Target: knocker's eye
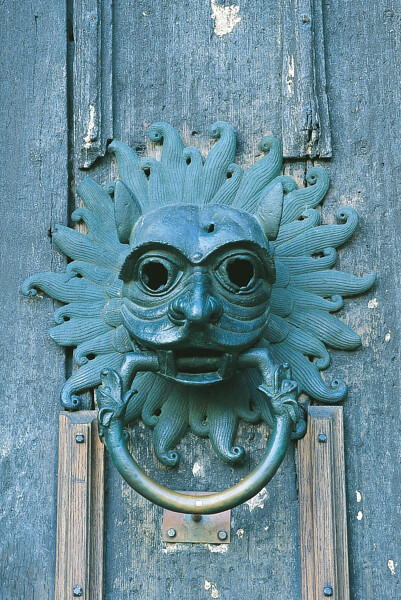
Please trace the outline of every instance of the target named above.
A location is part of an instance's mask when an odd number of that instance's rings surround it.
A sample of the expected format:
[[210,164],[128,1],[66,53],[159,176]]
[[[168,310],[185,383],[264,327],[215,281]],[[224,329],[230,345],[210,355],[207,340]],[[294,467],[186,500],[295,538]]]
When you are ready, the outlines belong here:
[[137,269],[136,279],[139,284],[146,292],[154,294],[160,294],[169,291],[179,280],[181,272],[176,264],[168,259],[158,256],[146,256],[139,263]]
[[234,293],[248,292],[253,290],[260,277],[261,270],[261,266],[258,258],[251,254],[233,254],[223,259],[220,263],[216,270],[216,275],[220,282],[225,288]]

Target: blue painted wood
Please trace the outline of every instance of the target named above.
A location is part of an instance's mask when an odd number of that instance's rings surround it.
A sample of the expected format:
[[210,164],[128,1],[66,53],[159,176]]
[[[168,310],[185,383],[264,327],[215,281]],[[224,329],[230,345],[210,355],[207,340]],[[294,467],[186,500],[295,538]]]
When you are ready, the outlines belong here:
[[[400,73],[400,4],[394,0],[366,3],[323,0],[327,85],[332,135],[333,159],[324,163],[332,182],[321,213],[325,222],[344,204],[356,209],[362,218],[354,243],[339,252],[339,267],[358,275],[376,270],[381,274],[376,289],[338,313],[362,337],[362,349],[353,355],[334,354],[334,367],[351,386],[344,410],[347,479],[351,596],[356,600],[399,597],[401,477],[397,452],[401,441],[398,430],[400,383],[398,374],[400,318],[398,302],[400,262],[399,169]],[[62,260],[47,233],[57,221],[66,223],[69,191],[67,167],[66,18],[63,6],[36,1],[0,4],[3,43],[2,66],[8,86],[2,86],[3,159],[2,190],[4,217],[2,221],[3,291],[2,313],[6,371],[1,429],[1,506],[3,521],[0,561],[1,594],[8,600],[52,597],[55,549],[56,462],[58,391],[65,378],[64,356],[46,336],[54,304],[47,298],[33,304],[17,295],[20,283],[33,271],[62,269]],[[196,139],[204,151],[209,147],[207,125],[219,118],[234,124],[239,140],[237,155],[250,165],[261,134],[281,135],[282,35],[279,0],[261,4],[253,0],[196,3],[114,0],[114,136],[134,146],[142,154],[159,150],[145,138],[146,127],[155,120],[167,120],[184,132],[186,146]],[[300,581],[297,490],[293,455],[288,456],[266,495],[252,509],[248,504],[233,511],[233,542],[226,552],[199,546],[166,548],[161,541],[161,512],[126,487],[111,469],[108,474],[108,520],[106,596],[109,600],[132,599],[209,598],[218,593],[221,599],[261,598],[300,599]],[[210,454],[207,440],[191,442],[173,484],[168,473],[155,467],[148,430],[134,428],[140,463],[148,466],[149,473],[177,489],[215,490],[217,478],[222,486],[239,479],[252,467],[252,460],[241,469],[223,468]],[[93,166],[91,175],[104,184],[115,177],[115,165],[108,156]],[[262,452],[264,437],[262,428],[242,429],[244,446]],[[287,162],[284,171],[302,183],[311,162]],[[221,15],[232,4],[238,4],[237,22],[228,26]],[[72,188],[83,177],[78,168],[70,172]],[[222,23],[232,31],[220,36]],[[276,498],[287,498],[278,507]],[[74,52],[75,39],[68,44]]]
[[322,9],[323,0],[285,0],[281,3],[282,19],[282,120],[283,152],[285,158],[327,158],[332,156],[330,121],[326,85],[324,27]]
[[107,143],[113,136],[113,121],[112,56],[112,5],[111,0],[70,0],[69,5],[72,13],[71,32],[74,44],[71,85],[73,89],[74,136],[75,161],[80,168],[89,168],[99,156],[104,156]]
[[[159,147],[147,140],[147,129],[152,122],[162,120],[170,123],[180,131],[185,146],[197,146],[205,156],[212,145],[208,132],[211,123],[221,119],[232,124],[238,139],[236,152],[238,165],[248,167],[260,156],[257,145],[263,135],[272,134],[281,137],[281,89],[280,4],[277,0],[262,5],[255,1],[215,3],[215,19],[211,18],[213,9],[210,1],[179,3],[123,0],[114,2],[114,56],[114,136],[136,149],[141,158],[153,153],[159,159]],[[263,492],[254,505],[245,504],[232,511],[232,541],[230,548],[180,545],[167,547],[160,539],[162,511],[123,486],[110,466],[109,473],[107,529],[110,533],[106,550],[106,597],[115,600],[130,596],[138,600],[146,598],[209,598],[218,593],[220,598],[238,600],[243,597],[262,598],[299,598],[301,594],[300,573],[298,508],[293,448],[270,484],[268,493]],[[177,472],[171,473],[157,467],[146,430],[134,425],[132,452],[152,477],[176,490],[215,491],[229,487],[247,474],[258,463],[266,443],[266,431],[258,426],[241,429],[242,442],[252,455],[243,466],[232,469],[216,460],[207,441],[189,436],[181,450],[181,463]],[[104,166],[92,171],[92,176],[107,181],[115,172],[112,164],[109,172]],[[238,22],[230,25],[224,18],[232,4],[239,5]],[[228,32],[222,36],[220,26]]]
[[400,295],[399,274],[401,270],[400,219],[400,174],[398,149],[400,142],[400,31],[401,9],[398,1],[359,4],[355,2],[347,4],[336,0],[325,7],[326,64],[333,139],[333,160],[327,164],[333,186],[323,212],[324,218],[339,199],[354,207],[360,215],[360,226],[354,244],[340,255],[340,264],[348,264],[354,273],[361,273],[368,265],[379,272],[377,284],[371,293],[352,307],[347,307],[347,322],[354,323],[362,338],[362,349],[347,359],[340,354],[334,359],[348,381],[351,375],[353,381],[344,410],[345,452],[351,595],[354,600],[395,598],[399,596],[400,570],[392,564],[401,564],[400,536],[401,472],[399,457],[401,434],[398,424],[400,419]]
[[65,354],[43,333],[51,321],[54,304],[52,300],[41,298],[35,303],[27,301],[19,292],[21,281],[34,269],[63,270],[66,260],[53,245],[52,235],[57,222],[67,222],[68,176],[67,168],[68,152],[66,69],[66,12],[64,3],[34,2],[0,3],[0,14],[2,49],[0,61],[2,76],[0,111],[2,158],[0,183],[2,212],[1,227],[1,313],[2,333],[1,346],[2,416],[0,420],[0,518],[2,531],[0,545],[0,597],[5,600],[52,599],[54,594],[57,481],[58,412],[57,390],[65,378]]

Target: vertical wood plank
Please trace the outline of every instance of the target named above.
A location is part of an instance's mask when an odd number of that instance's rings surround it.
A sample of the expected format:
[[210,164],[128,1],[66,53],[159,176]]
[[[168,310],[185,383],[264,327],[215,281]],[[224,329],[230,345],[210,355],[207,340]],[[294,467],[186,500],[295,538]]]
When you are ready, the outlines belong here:
[[[113,0],[113,19],[114,34],[113,58],[115,137],[137,149],[139,156],[159,156],[160,148],[147,140],[147,129],[153,121],[166,121],[177,127],[186,146],[197,146],[205,156],[212,144],[208,132],[210,125],[219,119],[229,122],[238,134],[238,154],[236,160],[244,169],[260,158],[258,143],[265,134],[281,135],[281,89],[280,0],[233,2],[240,7],[237,16],[239,20],[226,35],[217,35],[210,2],[177,2],[166,0],[150,3],[146,0]],[[298,495],[294,485],[295,467],[291,451],[278,473],[253,503],[241,505],[233,511],[233,544],[218,551],[212,547],[196,545],[192,548],[176,545],[166,548],[161,540],[162,511],[131,490],[113,467],[108,471],[107,522],[106,595],[109,600],[133,599],[206,598],[219,595],[220,599],[261,598],[282,598],[300,600]],[[132,453],[149,474],[167,486],[198,491],[229,487],[253,470],[266,443],[266,426],[241,426],[239,438],[248,450],[245,462],[234,469],[219,460],[210,449],[209,440],[187,436],[183,442],[179,469],[162,469],[154,457],[151,430],[135,424],[131,429]],[[102,170],[107,160],[99,160],[91,174],[97,181],[113,181],[117,175],[113,160],[110,173]],[[217,0],[214,4],[221,15],[233,13],[232,2]]]
[[322,5],[322,0],[285,0],[282,4],[282,40],[283,54],[282,77],[282,105],[283,109],[282,124],[283,155],[287,158],[318,157],[328,157],[332,156],[330,126],[326,86]]
[[342,407],[310,407],[307,436],[299,442],[299,462],[300,532],[302,580],[302,600],[323,600],[328,597],[338,600],[349,600],[348,554],[347,539],[343,434],[343,417]]
[[[313,491],[312,504],[312,509],[314,517],[314,545],[315,567],[315,596],[317,600],[325,597],[324,588],[333,588],[333,597],[338,598],[336,591],[338,587],[336,545],[335,528],[334,524],[335,518],[335,512],[333,472],[333,434],[330,420],[323,417],[314,417],[310,422]],[[323,444],[319,440],[319,436],[326,436],[327,441]]]
[[98,157],[104,155],[107,143],[113,136],[112,91],[112,9],[111,0],[73,0],[73,28],[75,44],[73,76],[75,161],[78,168],[89,168]]
[[0,284],[2,298],[0,310],[2,327],[0,371],[3,410],[0,425],[0,509],[1,532],[0,553],[0,599],[5,600],[53,599],[54,587],[56,520],[56,491],[58,416],[58,391],[64,380],[65,368],[65,353],[46,335],[52,318],[54,301],[39,294],[35,299],[23,297],[19,290],[26,277],[39,272],[64,269],[65,260],[53,242],[53,231],[57,223],[66,224],[68,145],[66,93],[66,3],[40,0],[21,0],[17,3],[0,2],[0,68],[2,75],[0,90],[0,129],[3,148],[0,172],[1,221],[0,246],[1,263]]
[[97,435],[96,411],[82,411],[77,413],[61,413],[60,418],[59,444],[58,501],[56,575],[55,596],[56,600],[64,600],[74,596],[74,587],[77,596],[87,600],[101,600],[103,585],[103,559],[104,477],[104,448]]
[[[104,557],[104,501],[105,479],[105,463],[104,444],[100,441],[98,433],[98,420],[94,418],[92,422],[91,451],[91,498],[90,531],[90,559],[89,563],[90,589],[89,600],[102,600],[104,583],[103,579]],[[96,411],[90,411],[95,417]]]

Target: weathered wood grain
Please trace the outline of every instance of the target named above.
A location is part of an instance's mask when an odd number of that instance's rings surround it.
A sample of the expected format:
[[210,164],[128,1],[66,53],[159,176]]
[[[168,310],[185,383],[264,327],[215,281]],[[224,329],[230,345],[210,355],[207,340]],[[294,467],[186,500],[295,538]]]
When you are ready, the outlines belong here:
[[[400,435],[400,336],[399,275],[401,268],[399,193],[400,185],[400,8],[398,0],[370,2],[323,0],[326,71],[334,159],[325,163],[333,182],[322,211],[325,222],[332,222],[339,205],[352,205],[361,215],[361,225],[352,242],[340,251],[339,267],[359,275],[378,269],[378,285],[369,295],[347,302],[341,317],[361,334],[363,346],[357,353],[334,353],[333,370],[351,385],[344,407],[346,473],[351,596],[355,600],[399,598],[401,556],[399,540],[401,506]],[[3,144],[1,189],[2,207],[2,320],[3,410],[1,423],[1,511],[0,596],[6,600],[51,599],[54,592],[58,391],[65,377],[64,353],[47,336],[54,304],[46,298],[22,299],[18,294],[19,284],[32,272],[61,269],[65,259],[52,247],[51,232],[55,223],[66,223],[68,206],[65,6],[41,1],[12,3],[7,0],[0,4],[2,50],[1,123]],[[185,142],[209,148],[208,125],[219,118],[231,122],[239,136],[238,157],[245,165],[253,161],[259,139],[265,134],[282,132],[282,37],[279,2],[239,2],[239,21],[227,35],[216,35],[210,2],[161,2],[114,0],[113,79],[115,137],[133,145],[141,152],[159,150],[145,140],[146,127],[154,120],[167,120],[184,132]],[[106,582],[107,599],[208,598],[218,595],[220,599],[269,598],[300,600],[298,501],[293,458],[290,454],[255,508],[245,505],[233,512],[233,541],[228,551],[218,552],[209,547],[175,548],[167,552],[160,540],[160,512],[127,488],[111,465],[108,477],[108,532]],[[153,476],[180,489],[213,489],[218,479],[223,487],[249,470],[265,445],[263,428],[242,430],[244,444],[256,455],[240,470],[233,470],[210,459],[208,443],[190,438],[182,446],[183,464],[175,477],[155,464],[148,433],[139,426],[133,429],[133,452]],[[91,174],[103,184],[116,176],[115,165],[106,157],[94,164]],[[219,3],[227,9],[232,2]],[[72,53],[76,42],[69,40]]]
[[401,176],[399,152],[401,112],[401,37],[400,33],[401,9],[398,1],[345,4],[336,0],[325,6],[326,65],[333,139],[333,160],[327,164],[332,182],[331,190],[323,208],[323,216],[328,221],[339,205],[352,205],[360,214],[360,225],[352,241],[340,254],[339,267],[360,275],[374,271],[378,272],[377,284],[369,294],[347,303],[340,316],[358,331],[362,339],[362,350],[348,354],[334,353],[333,364],[336,372],[350,384],[350,391],[344,407],[345,453],[351,596],[354,600],[398,598],[400,594],[401,531],[401,433],[399,425],[401,419],[400,326],[401,220],[399,195]]
[[282,125],[283,155],[287,158],[319,157],[326,158],[332,156],[330,124],[326,85],[323,20],[322,9],[322,0],[285,0],[281,3],[282,19]]
[[310,407],[308,417],[308,430],[305,438],[298,443],[298,461],[300,520],[300,539],[302,586],[302,600],[322,600],[328,596],[331,587],[332,593],[331,597],[336,600],[349,600],[348,556],[346,510],[342,407]]
[[73,77],[71,83],[73,90],[73,111],[75,160],[79,168],[89,168],[97,158],[105,153],[107,141],[113,139],[113,122],[112,103],[113,99],[112,80],[112,15],[111,0],[73,0],[72,7],[74,48],[73,65]]
[[53,301],[45,298],[25,299],[19,293],[21,282],[28,276],[38,271],[61,270],[66,261],[52,244],[52,232],[56,224],[67,222],[67,148],[65,3],[35,0],[15,3],[6,1],[0,3],[1,52],[0,121],[2,148],[0,185],[1,219],[1,301],[0,305],[1,343],[0,347],[2,416],[0,420],[0,599],[5,600],[50,600],[54,594],[56,509],[57,437],[59,405],[59,390],[65,378],[64,352],[48,338],[47,331],[52,322]]
[[[136,147],[141,155],[159,153],[160,148],[146,140],[147,127],[154,121],[164,120],[176,126],[182,134],[186,145],[196,145],[205,154],[212,145],[208,132],[210,125],[220,118],[232,124],[238,136],[238,163],[248,166],[258,154],[258,142],[267,132],[281,136],[281,90],[280,3],[276,1],[261,4],[250,0],[239,3],[238,21],[227,35],[216,35],[211,2],[114,1],[114,109],[115,137]],[[106,573],[105,596],[111,600],[127,597],[135,600],[209,598],[216,595],[225,600],[238,600],[243,597],[258,598],[278,598],[284,593],[287,600],[297,600],[300,596],[300,573],[298,507],[293,451],[267,489],[252,506],[245,504],[232,511],[231,545],[227,546],[167,545],[162,543],[162,511],[130,490],[112,466],[108,469]],[[181,446],[181,466],[177,471],[160,468],[151,450],[151,436],[140,426],[134,426],[132,437],[132,454],[151,476],[175,489],[206,491],[224,489],[245,476],[260,458],[267,441],[267,429],[263,427],[243,427],[241,435],[249,456],[243,467],[234,469],[221,463],[213,454],[208,442],[189,435]],[[114,163],[108,173],[103,165],[95,165],[91,175],[104,181],[116,177]]]
[[55,600],[64,600],[72,596],[76,587],[76,595],[88,600],[101,600],[103,596],[103,562],[104,550],[103,546],[104,530],[104,447],[98,437],[96,411],[80,411],[76,413],[64,413],[60,414],[57,521],[56,573],[55,592]]
[[[276,0],[261,4],[252,0],[243,0],[236,16],[239,21],[229,27],[223,13],[218,19],[226,25],[227,34],[215,34],[216,20],[211,18],[213,11],[210,0],[198,2],[150,2],[146,0],[115,0],[114,5],[114,93],[115,137],[136,147],[143,153],[145,143],[148,150],[155,148],[146,139],[146,128],[154,121],[166,120],[181,131],[187,144],[199,146],[204,152],[213,145],[207,131],[215,120],[224,120],[232,124],[239,137],[238,150],[243,161],[252,161],[259,152],[257,145],[264,134],[281,135],[281,61],[280,2]],[[215,2],[225,8],[229,13],[229,3]]]

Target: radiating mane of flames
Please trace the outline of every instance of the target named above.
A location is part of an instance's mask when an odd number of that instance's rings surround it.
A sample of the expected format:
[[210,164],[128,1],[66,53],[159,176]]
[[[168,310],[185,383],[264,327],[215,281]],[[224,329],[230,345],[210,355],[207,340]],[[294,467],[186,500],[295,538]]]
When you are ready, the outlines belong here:
[[[271,317],[260,344],[270,346],[276,363],[289,362],[300,391],[321,402],[338,402],[346,396],[346,384],[338,378],[326,385],[319,372],[329,367],[330,357],[327,347],[350,351],[360,345],[360,337],[332,313],[343,307],[343,297],[367,291],[374,283],[375,275],[359,278],[333,269],[337,256],[336,248],[345,243],[355,231],[358,221],[357,213],[350,206],[337,211],[337,225],[320,225],[320,215],[315,209],[323,199],[329,187],[329,177],[323,169],[314,167],[306,175],[307,187],[298,189],[292,178],[281,175],[282,153],[280,141],[271,137],[263,138],[259,147],[264,156],[245,171],[234,163],[236,143],[234,131],[225,123],[217,122],[210,129],[211,137],[217,140],[204,162],[197,148],[183,146],[179,133],[167,123],[156,123],[149,128],[149,139],[164,143],[160,162],[152,158],[140,160],[134,150],[116,140],[108,147],[116,157],[120,179],[141,204],[143,212],[173,203],[230,205],[255,214],[261,196],[281,181],[285,196],[281,226],[273,248],[277,277],[271,299]],[[74,360],[78,367],[62,389],[62,404],[69,409],[78,409],[80,404],[79,392],[98,386],[103,368],[119,370],[126,352],[132,351],[132,344],[122,322],[120,312],[122,281],[117,277],[129,247],[119,242],[114,215],[112,183],[104,188],[87,176],[79,185],[78,192],[86,207],[74,211],[71,219],[87,223],[87,236],[67,227],[59,226],[52,239],[71,260],[64,274],[42,273],[28,278],[21,289],[25,295],[35,295],[38,289],[66,304],[55,311],[56,326],[49,333],[59,345],[75,347]],[[208,438],[221,459],[232,463],[241,459],[244,452],[235,442],[239,418],[251,424],[262,420],[271,426],[272,420],[265,398],[258,389],[259,375],[250,370],[237,375],[234,380],[214,385],[206,390],[183,386],[149,373],[138,374],[132,386],[137,390],[130,402],[126,416],[127,423],[139,418],[154,431],[154,448],[159,460],[166,465],[175,465],[179,457],[175,448],[189,429],[199,436]]]

